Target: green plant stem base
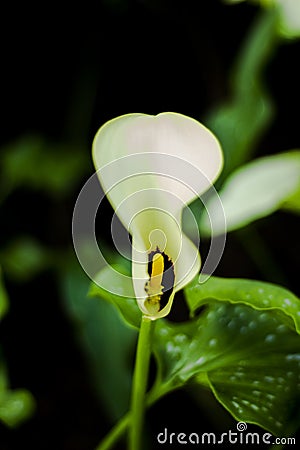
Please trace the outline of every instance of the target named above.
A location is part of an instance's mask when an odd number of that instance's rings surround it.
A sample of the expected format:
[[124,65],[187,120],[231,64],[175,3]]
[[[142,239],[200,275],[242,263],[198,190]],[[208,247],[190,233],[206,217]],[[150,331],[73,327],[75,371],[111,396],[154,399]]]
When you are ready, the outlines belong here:
[[153,331],[155,322],[143,316],[141,324],[137,348],[135,367],[133,379],[131,403],[131,425],[129,431],[129,438],[128,442],[130,450],[139,450],[142,448],[141,444],[141,440],[145,407],[145,395],[147,387],[149,367],[151,352]]
[[146,404],[145,397],[147,387],[149,367],[151,352],[153,331],[155,322],[143,316],[141,324],[138,341],[137,348],[135,366],[133,378],[131,404],[131,409],[111,430],[97,447],[96,450],[109,450],[119,439],[123,434],[128,426],[130,425],[128,437],[128,446],[129,450],[140,450],[141,446],[141,440],[144,416],[145,408]]
[[131,417],[131,413],[128,413],[120,419],[117,423],[104,438],[100,443],[95,450],[107,450],[111,449],[116,442],[120,439],[129,425]]

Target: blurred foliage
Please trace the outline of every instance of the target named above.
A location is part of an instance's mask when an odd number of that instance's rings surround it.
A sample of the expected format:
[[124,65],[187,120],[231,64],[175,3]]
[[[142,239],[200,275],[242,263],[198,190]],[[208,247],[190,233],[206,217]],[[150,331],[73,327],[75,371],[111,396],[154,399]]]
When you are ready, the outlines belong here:
[[5,289],[4,286],[2,278],[2,274],[1,267],[0,268],[0,320],[2,319],[6,312],[7,312],[9,303],[8,302],[8,297]]
[[[298,166],[293,167],[292,157],[283,155],[264,160],[241,168],[242,163],[248,160],[253,154],[259,139],[269,126],[274,114],[274,108],[273,103],[264,85],[264,73],[269,60],[274,53],[278,41],[277,36],[278,12],[276,8],[270,8],[257,20],[243,46],[232,73],[232,100],[226,105],[212,112],[207,121],[221,141],[225,154],[225,165],[222,177],[224,185],[220,192],[221,198],[224,204],[228,227],[228,231],[238,228],[260,217],[270,214],[284,203],[289,210],[294,211],[298,210],[299,197],[297,193],[298,179],[297,172]],[[209,235],[207,218],[203,218],[200,227],[203,232]],[[290,158],[290,167],[285,163],[282,169],[287,169],[283,174],[278,166]],[[237,167],[239,168],[232,177],[228,178],[228,174]],[[216,233],[224,231],[216,229]],[[277,165],[277,173],[274,172]]]
[[41,191],[56,198],[69,194],[74,188],[75,183],[87,172],[88,164],[85,149],[64,143],[52,144],[48,142],[40,136],[25,136],[14,142],[2,149],[0,167],[2,171],[0,194],[2,198],[18,187],[28,187],[28,188]]
[[[201,203],[197,200],[191,205],[191,209],[198,223],[203,236],[208,236],[238,229],[258,219],[271,214],[278,209],[284,209],[290,212],[299,213],[300,192],[299,175],[299,151],[291,151],[245,163],[253,158],[259,141],[270,125],[274,116],[275,108],[273,101],[266,89],[264,78],[267,66],[279,43],[278,34],[278,9],[271,7],[262,13],[254,23],[250,32],[241,48],[240,53],[233,68],[231,78],[231,99],[211,112],[207,119],[208,124],[220,140],[224,153],[224,169],[217,183],[226,219],[226,230],[223,229],[223,219],[217,216],[220,212],[215,197],[207,203],[211,217],[209,218]],[[185,214],[184,219],[185,231],[192,236],[192,225]],[[214,228],[212,231],[210,223],[213,219]]]
[[[19,389],[15,390],[11,390],[6,387],[0,390],[0,420],[5,424],[10,427],[14,427],[18,426],[26,420],[27,420],[31,417],[35,410],[35,401],[32,395],[26,390]],[[1,372],[3,371],[0,366],[0,376],[3,380],[5,376]]]
[[[87,152],[84,147],[65,143],[49,143],[42,136],[32,136],[20,137],[18,140],[7,145],[1,149],[0,169],[2,173],[0,189],[0,202],[6,201],[13,192],[19,189],[26,189],[35,193],[44,195],[46,204],[51,199],[61,202],[73,193],[76,186],[83,177],[89,172],[90,166]],[[0,249],[0,260],[2,261],[3,271],[13,279],[24,282],[32,278],[39,272],[52,266],[58,266],[61,255],[48,248],[33,235],[24,235],[20,229],[20,234],[16,235],[10,242],[5,242],[5,246]]]
[[[50,144],[43,138],[39,136],[25,136],[1,149],[0,165],[1,173],[0,199],[1,203],[10,201],[10,194],[19,189],[28,189],[56,200],[61,199],[71,194],[75,185],[88,170],[88,160],[84,149],[60,143],[56,144]],[[61,255],[40,242],[32,235],[24,235],[21,230],[20,234],[16,235],[0,249],[0,259],[4,274],[14,281],[24,283],[32,279],[42,271],[51,267],[60,267]],[[14,427],[31,417],[35,409],[35,401],[31,393],[24,389],[10,389],[7,371],[3,356],[0,353],[0,420],[9,427]],[[9,305],[7,294],[1,281],[0,288],[0,319],[7,312]]]
[[104,406],[109,418],[113,423],[128,411],[131,382],[132,364],[137,332],[124,324],[113,305],[105,302],[100,302],[94,298],[87,298],[90,281],[79,266],[77,260],[69,258],[66,271],[61,274],[61,285],[66,312],[74,324],[74,332],[82,349],[87,357],[93,382],[100,401]]
[[[254,160],[236,170],[227,178],[219,192],[226,219],[226,230],[222,228],[225,221],[218,217],[219,209],[219,204],[214,197],[207,205],[210,217],[205,213],[200,220],[200,229],[203,234],[210,235],[212,231],[215,235],[238,229],[245,226],[253,221],[271,214],[280,208],[287,209],[291,212],[299,213],[300,209],[300,151],[294,151],[265,157]],[[213,229],[211,230],[210,220],[213,224]]]
[[224,168],[221,176],[221,180],[227,177],[230,172],[251,158],[262,135],[266,131],[270,124],[274,114],[273,102],[265,87],[264,76],[265,68],[276,47],[277,39],[275,26],[277,17],[271,12],[260,15],[254,23],[244,43],[241,47],[237,60],[232,70],[230,99],[224,104],[216,107],[207,118],[207,124],[215,133],[220,140],[224,153]]
[[22,282],[28,281],[41,271],[46,269],[56,257],[51,250],[44,247],[35,239],[31,236],[19,236],[2,249],[0,249],[0,258],[6,274],[12,279]]
[[[9,383],[7,371],[2,353],[0,348],[0,420],[8,426],[10,427],[14,427],[20,424],[31,416],[35,408],[35,402],[32,396],[28,391],[21,389],[11,390],[9,387]],[[8,296],[2,281],[1,272],[0,270],[0,321],[7,311],[9,305],[8,300]]]

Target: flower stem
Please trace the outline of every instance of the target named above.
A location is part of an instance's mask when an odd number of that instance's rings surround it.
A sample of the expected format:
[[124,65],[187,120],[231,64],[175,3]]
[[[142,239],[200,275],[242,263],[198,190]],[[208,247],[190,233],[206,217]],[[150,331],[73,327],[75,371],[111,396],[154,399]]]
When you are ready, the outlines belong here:
[[100,443],[95,450],[108,450],[112,448],[117,441],[121,438],[124,433],[130,422],[130,412],[125,415],[120,420],[111,430],[104,438]]
[[[95,450],[110,450],[116,443],[125,433],[127,429],[131,423],[132,413],[133,412],[129,411],[121,418],[99,444]],[[160,386],[157,391],[154,386],[151,392],[148,393],[146,397],[146,407],[152,406],[157,400],[176,388],[173,383],[167,383],[164,385]]]
[[[154,321],[148,319],[143,317],[140,330],[137,349],[135,367],[132,388],[131,410],[126,414],[120,420],[102,440],[95,450],[110,450],[114,445],[122,436],[128,427],[130,427],[129,436],[129,446],[130,450],[134,450],[142,448],[140,445],[143,423],[143,418],[146,404],[145,395],[147,386],[149,365],[150,360],[152,336],[154,325]],[[150,395],[147,404],[149,406],[155,402],[156,396]]]
[[141,441],[145,407],[145,395],[147,387],[149,366],[151,353],[151,347],[154,324],[155,322],[143,316],[142,320],[139,335],[133,379],[131,403],[131,422],[129,432],[129,450],[139,450],[142,448]]

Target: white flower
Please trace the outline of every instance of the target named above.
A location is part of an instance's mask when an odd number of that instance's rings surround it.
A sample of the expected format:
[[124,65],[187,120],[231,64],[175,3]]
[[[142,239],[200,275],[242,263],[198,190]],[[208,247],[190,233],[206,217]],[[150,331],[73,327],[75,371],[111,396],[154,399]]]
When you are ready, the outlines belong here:
[[132,237],[132,276],[135,293],[139,306],[145,316],[154,319],[166,316],[170,311],[175,293],[195,277],[200,268],[200,257],[198,249],[182,232],[181,221],[182,209],[199,195],[208,189],[221,171],[223,160],[221,148],[217,140],[211,132],[194,119],[175,113],[163,113],[156,116],[140,114],[130,114],[118,117],[108,122],[99,129],[93,144],[93,158],[101,184],[117,215]]

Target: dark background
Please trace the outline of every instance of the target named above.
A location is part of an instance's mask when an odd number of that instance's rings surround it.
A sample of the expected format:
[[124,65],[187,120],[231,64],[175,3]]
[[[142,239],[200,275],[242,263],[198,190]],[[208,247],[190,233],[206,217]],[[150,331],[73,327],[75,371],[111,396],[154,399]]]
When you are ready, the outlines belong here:
[[[37,134],[44,136],[50,142],[62,142],[82,147],[86,153],[86,170],[70,194],[62,199],[46,200],[42,193],[19,189],[6,200],[2,210],[0,243],[4,245],[6,241],[21,232],[32,234],[53,250],[71,248],[71,220],[73,207],[81,186],[93,170],[90,154],[92,140],[99,126],[113,117],[130,112],[154,114],[165,111],[179,112],[203,121],[209,110],[229,97],[230,70],[241,43],[259,9],[245,3],[229,7],[218,1],[102,0],[93,5],[86,2],[65,7],[61,4],[47,3],[32,8],[25,2],[22,7],[12,4],[2,17],[1,56],[1,143],[3,147],[24,135]],[[33,279],[23,283],[16,283],[8,277],[5,281],[11,302],[10,312],[1,324],[0,340],[9,369],[12,388],[25,387],[33,393],[37,402],[37,411],[33,418],[14,431],[0,425],[0,450],[27,448],[34,450],[92,450],[111,425],[94,394],[84,356],[74,339],[72,327],[62,307],[55,273],[49,269],[41,272]],[[275,101],[277,112],[272,126],[259,144],[256,154],[261,155],[299,147],[299,88],[300,70],[297,60],[300,44],[296,42],[283,42],[269,64],[266,75],[267,85]],[[276,222],[268,218],[260,221],[259,230],[284,268],[286,287],[299,294],[297,275],[297,246],[291,246],[291,235],[297,240],[298,223],[295,217],[286,213],[277,213]],[[152,436],[168,423],[173,431],[181,428],[188,430],[184,425],[185,410],[190,409],[190,431],[210,431],[210,412],[206,409],[201,413],[185,392],[166,397],[149,412]],[[230,235],[217,275],[262,279],[262,275],[248,256],[235,235]],[[222,418],[224,429],[233,424],[226,413]],[[103,228],[110,225],[104,221]],[[210,397],[204,401],[209,405]]]

